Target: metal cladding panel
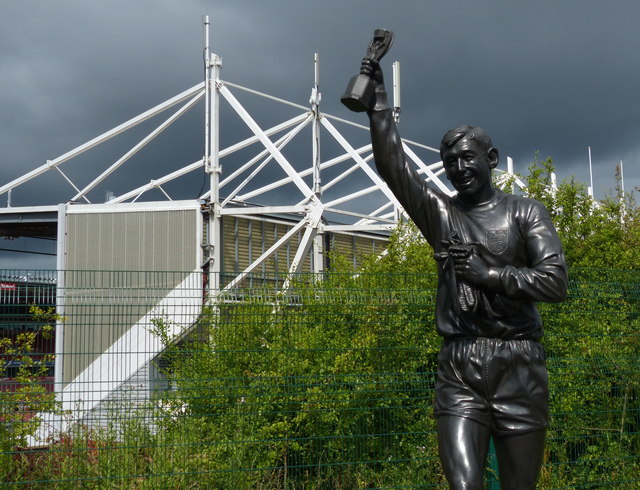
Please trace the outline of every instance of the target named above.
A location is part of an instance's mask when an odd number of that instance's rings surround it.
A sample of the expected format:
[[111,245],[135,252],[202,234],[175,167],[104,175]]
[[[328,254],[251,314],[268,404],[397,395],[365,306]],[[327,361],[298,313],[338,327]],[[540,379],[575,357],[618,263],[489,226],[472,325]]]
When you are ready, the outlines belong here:
[[357,263],[360,264],[360,261],[363,256],[380,253],[385,249],[389,239],[377,238],[373,238],[365,236],[356,235],[354,242],[354,253]]
[[[223,271],[224,275],[238,274],[244,270],[287,233],[294,225],[288,222],[274,220],[254,219],[243,217],[236,217],[227,215],[222,218],[223,248]],[[290,268],[303,232],[300,232],[292,237],[288,243],[284,244],[260,265],[255,271],[256,275],[263,274],[286,273]],[[300,270],[309,272],[311,263],[310,254],[307,254]]]
[[236,236],[236,232],[235,228],[237,220],[235,218],[228,216],[221,217],[222,224],[221,228],[222,232],[222,240],[223,244],[222,257],[222,270],[227,273],[236,273],[239,267],[236,257],[237,255],[235,251]]
[[143,271],[191,271],[198,267],[198,228],[199,214],[198,210],[181,209],[153,211],[71,214],[67,218],[67,270],[120,270]]
[[[256,218],[225,215],[222,219],[222,272],[227,282],[243,271],[288,232],[293,228],[294,223],[274,218]],[[349,258],[355,266],[360,265],[362,258],[373,253],[381,253],[388,241],[387,237],[359,232],[330,232],[330,250],[341,254]],[[262,275],[266,278],[286,274],[289,270],[304,233],[303,228],[292,237],[254,270],[253,278]],[[299,272],[310,272],[312,268],[312,254],[311,249],[304,258]],[[250,287],[253,279],[250,278],[244,281],[243,286]]]
[[196,205],[191,209],[128,210],[109,212],[75,212],[67,214],[66,239],[66,268],[64,286],[65,316],[63,350],[65,354],[63,361],[63,383],[69,383],[193,271],[201,264],[200,239],[201,215]]
[[331,251],[336,252],[348,258],[352,262],[355,267],[361,265],[363,257],[376,253],[381,253],[385,248],[388,242],[387,238],[368,236],[363,234],[345,233],[335,232],[331,234]]

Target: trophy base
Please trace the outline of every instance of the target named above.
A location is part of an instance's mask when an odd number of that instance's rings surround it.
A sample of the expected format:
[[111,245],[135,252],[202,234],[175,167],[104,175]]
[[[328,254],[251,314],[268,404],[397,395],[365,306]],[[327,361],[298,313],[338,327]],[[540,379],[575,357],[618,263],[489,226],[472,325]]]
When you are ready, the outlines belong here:
[[369,77],[366,75],[359,74],[351,78],[351,79],[344,94],[341,98],[341,102],[350,110],[354,112],[363,112],[368,110],[374,91],[374,87]]

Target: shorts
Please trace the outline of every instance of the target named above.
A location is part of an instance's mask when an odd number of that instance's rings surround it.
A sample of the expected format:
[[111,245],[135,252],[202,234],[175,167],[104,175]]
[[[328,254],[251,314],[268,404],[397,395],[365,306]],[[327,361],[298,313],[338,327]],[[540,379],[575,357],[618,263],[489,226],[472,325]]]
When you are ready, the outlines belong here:
[[446,339],[438,357],[438,369],[435,391],[434,416],[449,415],[469,418],[489,427],[498,435],[539,430],[547,427],[549,418],[548,395],[548,377],[546,368],[544,348],[537,340],[505,340],[493,338],[468,338]]

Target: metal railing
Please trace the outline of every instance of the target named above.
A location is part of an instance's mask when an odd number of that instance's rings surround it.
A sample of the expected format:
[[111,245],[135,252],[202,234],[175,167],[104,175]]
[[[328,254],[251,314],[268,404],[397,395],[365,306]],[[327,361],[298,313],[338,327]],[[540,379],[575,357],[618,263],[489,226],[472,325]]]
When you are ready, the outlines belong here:
[[[1,275],[0,323],[4,372],[0,405],[2,482],[30,487],[101,486],[240,488],[351,488],[446,487],[440,467],[431,405],[440,340],[434,331],[435,275],[298,275],[285,292],[278,289],[284,277],[256,276],[251,288],[237,288],[218,295],[207,290],[207,277],[199,273],[66,271],[45,273],[6,271]],[[563,304],[539,305],[545,325],[552,412],[540,488],[564,488],[614,486],[628,488],[640,485],[640,273],[619,271],[576,270],[571,273],[570,295]],[[19,334],[33,334],[25,345],[29,352],[19,351]],[[52,337],[40,339],[47,324],[52,325]],[[495,481],[495,470],[488,466],[488,481]],[[46,311],[47,307],[58,307],[59,317]],[[29,310],[33,303],[45,311]]]

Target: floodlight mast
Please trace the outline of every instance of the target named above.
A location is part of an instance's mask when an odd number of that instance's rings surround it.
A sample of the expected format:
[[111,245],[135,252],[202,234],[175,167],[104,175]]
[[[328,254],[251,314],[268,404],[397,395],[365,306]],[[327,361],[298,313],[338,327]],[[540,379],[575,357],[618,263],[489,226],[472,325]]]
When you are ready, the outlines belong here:
[[589,169],[590,181],[590,185],[588,188],[588,194],[593,200],[594,196],[593,177],[592,167],[591,146],[588,146],[588,159]]
[[392,66],[393,82],[393,103],[394,107],[393,112],[396,123],[398,123],[401,110],[400,78],[400,61],[394,61]]
[[619,177],[620,181],[619,183],[620,187],[619,194],[619,198],[621,209],[620,220],[623,225],[625,220],[626,215],[625,194],[624,179],[623,162],[624,161],[620,160],[618,168],[619,168]]
[[[313,190],[314,194],[317,198],[316,203],[320,200],[322,194],[322,190],[320,168],[321,163],[320,152],[320,123],[321,115],[319,107],[321,96],[319,89],[319,53],[314,53],[314,83],[310,97],[311,111],[313,116],[312,125],[312,148]],[[313,272],[318,273],[322,272],[324,259],[323,252],[322,233],[317,233],[322,230],[316,229],[312,241],[312,251],[313,257],[312,262]],[[317,224],[319,229],[322,225],[320,219]]]
[[314,117],[312,125],[313,143],[312,141],[313,157],[313,186],[314,194],[319,198],[321,194],[320,161],[320,142],[319,123],[320,115],[319,106],[321,98],[321,94],[319,90],[319,53],[314,53],[314,84],[310,99],[311,109]]
[[221,257],[221,224],[219,180],[221,170],[219,158],[219,89],[220,71],[222,64],[221,58],[214,53],[210,53],[209,44],[209,17],[204,15],[205,107],[205,148],[204,163],[205,171],[209,176],[210,185],[209,200],[209,220],[207,244],[209,279],[209,289],[210,297],[214,296],[220,289]]
[[209,110],[209,100],[210,96],[209,85],[209,75],[210,75],[208,67],[209,51],[209,18],[207,14],[203,18],[203,56],[204,68],[205,90],[205,120],[204,151],[203,160],[205,171],[209,162],[210,152],[210,146],[209,133],[210,129]]

